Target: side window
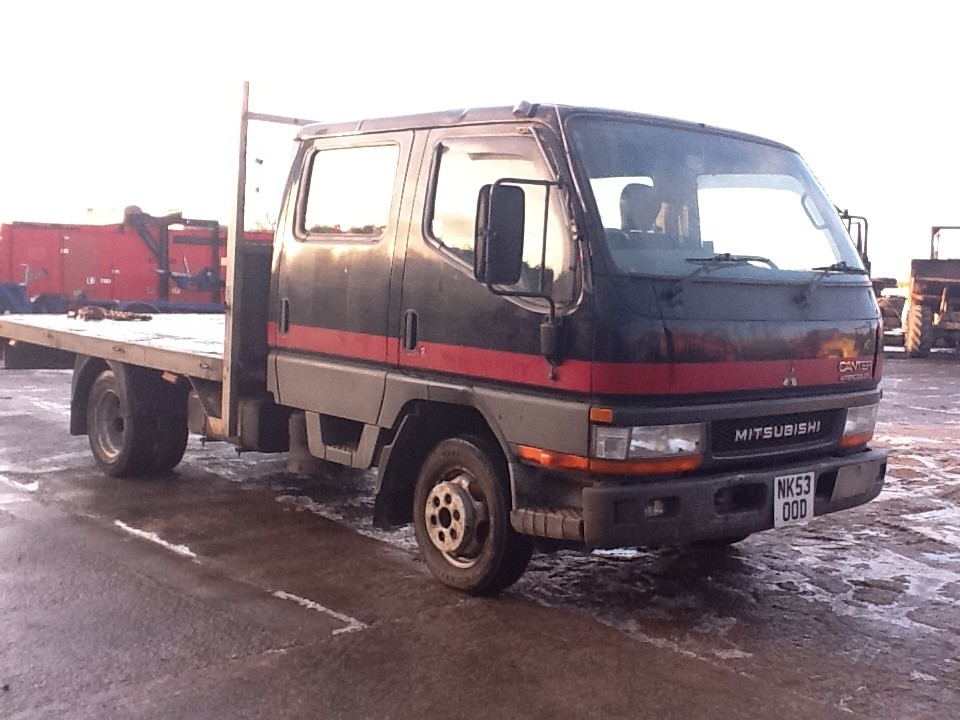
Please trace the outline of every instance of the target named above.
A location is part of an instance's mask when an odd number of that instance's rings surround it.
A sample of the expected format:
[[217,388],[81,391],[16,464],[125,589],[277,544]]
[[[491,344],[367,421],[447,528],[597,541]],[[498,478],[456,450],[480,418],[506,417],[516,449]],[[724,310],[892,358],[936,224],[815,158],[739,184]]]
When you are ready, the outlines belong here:
[[388,221],[392,202],[399,155],[399,146],[387,145],[319,150],[311,158],[309,177],[299,230],[301,234],[322,239],[372,241],[380,240]]
[[[504,178],[529,179],[547,179],[547,173],[539,159],[539,150],[533,141],[521,143],[512,138],[463,138],[443,141],[437,151],[438,166],[435,172],[435,189],[427,225],[431,238],[444,250],[472,268],[474,256],[474,235],[479,194],[482,188]],[[548,293],[558,300],[572,300],[573,284],[571,244],[566,233],[562,207],[556,187],[519,184],[525,195],[526,221],[524,236],[523,275],[516,288],[523,291]]]

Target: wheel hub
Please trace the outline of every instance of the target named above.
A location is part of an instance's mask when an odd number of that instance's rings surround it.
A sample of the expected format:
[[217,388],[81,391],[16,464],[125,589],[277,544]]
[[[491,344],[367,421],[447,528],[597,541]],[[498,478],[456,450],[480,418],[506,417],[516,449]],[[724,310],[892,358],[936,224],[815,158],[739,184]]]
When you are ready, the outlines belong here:
[[427,532],[432,543],[439,551],[452,555],[464,555],[470,552],[477,534],[477,526],[486,519],[485,507],[471,496],[469,489],[469,483],[465,478],[459,477],[434,486],[427,497],[425,515]]
[[101,397],[97,407],[95,428],[91,428],[91,432],[96,432],[103,453],[110,458],[116,457],[119,453],[123,442],[123,435],[125,427],[119,399],[116,395],[108,393]]

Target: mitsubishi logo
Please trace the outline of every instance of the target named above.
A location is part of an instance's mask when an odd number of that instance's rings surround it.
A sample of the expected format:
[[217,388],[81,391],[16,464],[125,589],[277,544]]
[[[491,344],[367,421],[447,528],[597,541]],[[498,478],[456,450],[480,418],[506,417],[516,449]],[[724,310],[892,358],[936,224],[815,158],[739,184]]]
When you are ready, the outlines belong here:
[[796,387],[798,383],[795,373],[795,367],[792,362],[789,367],[788,373],[782,382],[782,387]]

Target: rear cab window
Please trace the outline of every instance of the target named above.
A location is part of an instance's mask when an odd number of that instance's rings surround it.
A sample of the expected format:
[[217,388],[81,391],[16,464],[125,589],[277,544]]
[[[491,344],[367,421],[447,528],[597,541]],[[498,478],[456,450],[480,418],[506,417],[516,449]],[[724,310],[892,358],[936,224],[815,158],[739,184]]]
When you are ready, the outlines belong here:
[[388,144],[341,148],[320,149],[314,152],[309,162],[305,195],[302,201],[296,233],[299,239],[363,242],[376,242],[381,239],[388,224],[394,197],[400,152],[399,145]]

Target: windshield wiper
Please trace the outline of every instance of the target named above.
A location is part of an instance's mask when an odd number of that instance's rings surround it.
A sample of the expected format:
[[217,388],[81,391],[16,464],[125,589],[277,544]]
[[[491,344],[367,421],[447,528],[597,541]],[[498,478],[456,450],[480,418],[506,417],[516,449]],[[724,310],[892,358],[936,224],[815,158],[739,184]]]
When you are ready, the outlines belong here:
[[770,269],[777,270],[776,264],[771,260],[762,256],[733,254],[726,252],[707,257],[691,257],[685,258],[685,262],[700,265],[687,275],[674,280],[673,287],[666,291],[662,296],[669,304],[674,305],[680,302],[678,298],[684,288],[684,283],[698,276],[706,274],[720,268],[746,266],[750,266],[757,262],[767,265]]
[[751,255],[743,255],[733,254],[726,252],[703,258],[693,257],[685,258],[686,262],[698,264],[701,266],[688,276],[689,277],[707,272],[718,267],[747,265],[753,263],[764,263],[772,269],[777,269],[776,265],[769,259],[761,256]]
[[817,279],[824,277],[831,272],[835,272],[847,274],[868,275],[868,272],[862,268],[850,265],[845,261],[840,261],[831,265],[811,268],[814,271],[819,271],[822,273]]
[[818,273],[811,280],[806,287],[802,290],[794,297],[794,301],[801,305],[806,305],[814,289],[829,275],[835,273],[865,276],[869,275],[868,271],[862,268],[850,265],[845,261],[840,261],[831,265],[811,268],[811,270]]
[[707,258],[686,258],[687,262],[698,263],[702,265],[727,265],[731,263],[738,265],[745,263],[756,262],[760,262],[773,268],[777,267],[770,258],[766,258],[761,255],[735,255],[731,253],[718,253]]

